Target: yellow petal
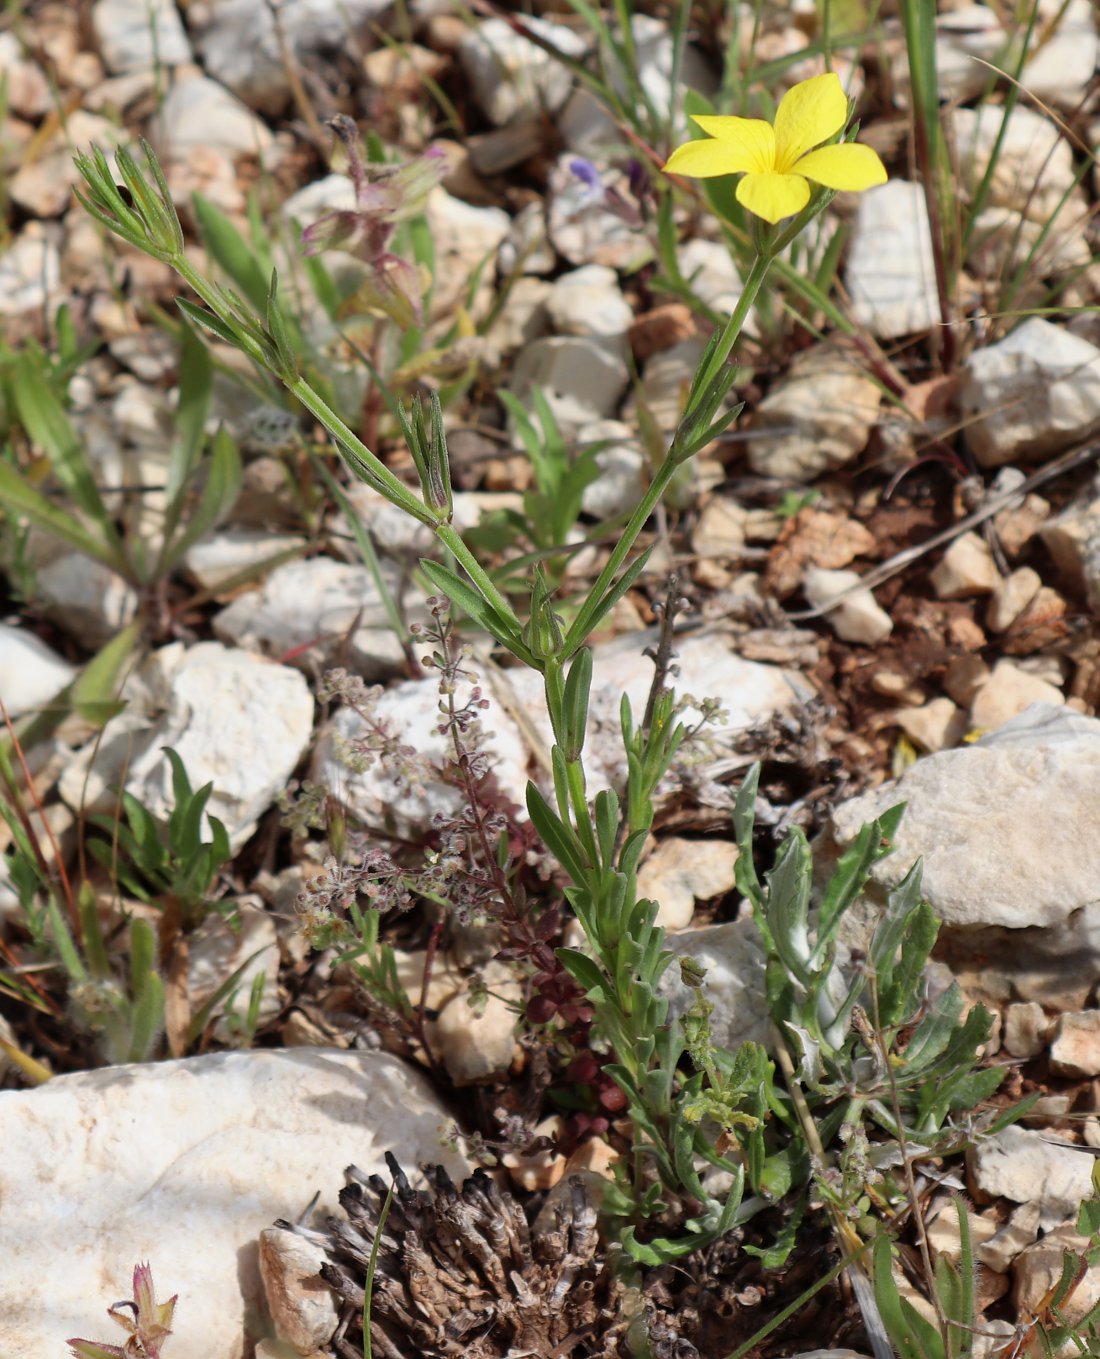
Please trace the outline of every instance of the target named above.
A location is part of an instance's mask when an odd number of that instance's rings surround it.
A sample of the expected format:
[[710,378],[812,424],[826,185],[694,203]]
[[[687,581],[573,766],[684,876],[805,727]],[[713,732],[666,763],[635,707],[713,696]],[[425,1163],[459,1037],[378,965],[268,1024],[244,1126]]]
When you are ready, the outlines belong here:
[[842,144],[823,147],[808,153],[797,162],[797,173],[825,186],[837,190],[860,191],[887,182],[887,173],[878,155],[870,147],[858,144]]
[[776,157],[775,169],[782,174],[790,171],[799,158],[837,133],[847,120],[848,103],[838,76],[831,72],[801,82],[790,89],[780,102],[775,121]]
[[716,139],[707,138],[688,143],[674,150],[663,168],[667,173],[700,178],[707,178],[733,174],[744,170],[744,165],[735,148],[731,150],[726,144]]
[[744,161],[737,166],[737,171],[765,173],[775,169],[775,135],[771,124],[761,119],[751,119],[729,116],[695,116],[692,120],[709,136],[721,141],[729,150],[731,155],[738,154]]
[[763,174],[746,174],[736,189],[737,200],[750,212],[773,224],[784,218],[797,214],[809,201],[810,191],[808,182],[799,175],[772,173]]

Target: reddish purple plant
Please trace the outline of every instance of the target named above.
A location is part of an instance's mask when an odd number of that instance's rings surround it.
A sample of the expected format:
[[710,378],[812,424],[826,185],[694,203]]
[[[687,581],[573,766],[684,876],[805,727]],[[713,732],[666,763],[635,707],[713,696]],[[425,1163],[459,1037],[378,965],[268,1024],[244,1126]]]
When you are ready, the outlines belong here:
[[329,121],[348,153],[348,171],[354,185],[356,208],[335,210],[322,216],[301,234],[307,256],[337,247],[369,265],[369,273],[355,295],[356,310],[379,310],[404,328],[421,324],[423,282],[417,268],[389,249],[397,225],[421,214],[430,190],[440,181],[447,167],[441,151],[431,146],[417,158],[398,164],[380,164],[365,162],[354,122],[342,114]]
[[116,1303],[107,1309],[108,1316],[130,1334],[123,1346],[80,1339],[68,1339],[71,1352],[79,1359],[161,1359],[162,1346],[171,1333],[171,1323],[178,1294],[164,1303],[156,1303],[151,1267],[147,1264],[138,1264],[133,1271],[133,1299]]

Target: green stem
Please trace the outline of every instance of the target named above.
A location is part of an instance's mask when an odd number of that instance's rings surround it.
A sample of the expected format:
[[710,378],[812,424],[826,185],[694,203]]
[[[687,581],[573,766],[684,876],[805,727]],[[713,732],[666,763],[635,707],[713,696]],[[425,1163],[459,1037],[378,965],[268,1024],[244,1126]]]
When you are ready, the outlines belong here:
[[384,465],[381,461],[352,431],[303,378],[299,377],[294,382],[286,383],[287,390],[321,423],[334,439],[365,465],[380,491],[394,505],[419,521],[434,529],[438,522],[435,516],[411,490]]
[[[614,581],[640,533],[663,496],[673,476],[685,458],[677,453],[679,435],[684,426],[685,413],[665,459],[630,518],[608,560],[569,628],[562,654],[565,660],[585,644],[592,621],[605,594]],[[725,326],[705,371],[695,384],[696,392],[705,393],[726,362],[767,275],[774,255],[764,251],[756,257],[739,299]]]
[[[519,631],[519,621],[505,597],[497,588],[452,525],[442,521],[372,452],[304,379],[300,377],[283,385],[322,425],[337,442],[348,450],[367,469],[377,488],[392,504],[428,526],[449,550],[483,596],[502,620]],[[223,306],[217,292],[182,258],[174,263],[177,270],[187,283],[215,314],[222,317]],[[264,367],[268,367],[263,350],[243,331],[240,336],[242,350]]]
[[488,574],[474,556],[459,534],[450,523],[436,521],[431,525],[437,537],[450,551],[482,595],[493,608],[500,618],[518,632],[520,628],[519,620],[507,599],[498,589]]
[[[718,344],[709,359],[706,369],[697,379],[696,390],[702,393],[709,387],[726,363],[770,268],[774,257],[773,252],[761,252],[756,256],[737,303],[725,325]],[[674,437],[673,448],[677,445]]]
[[657,504],[662,498],[679,465],[667,456],[624,529],[608,560],[569,628],[561,658],[568,659],[586,642],[592,619],[604,594],[613,582],[626,558]]

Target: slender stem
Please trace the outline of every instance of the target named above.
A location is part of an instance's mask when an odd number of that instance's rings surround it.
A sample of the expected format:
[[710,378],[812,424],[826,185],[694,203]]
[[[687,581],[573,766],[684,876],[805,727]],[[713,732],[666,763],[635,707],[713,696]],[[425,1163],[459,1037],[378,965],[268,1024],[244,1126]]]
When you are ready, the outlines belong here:
[[[569,628],[562,654],[566,659],[583,645],[599,605],[657,504],[661,501],[670,481],[685,457],[677,455],[677,444],[683,425],[682,420],[665,459],[630,518],[604,567]],[[755,260],[738,301],[725,326],[705,372],[696,380],[695,389],[702,393],[710,386],[726,362],[765,279],[773,257],[767,253],[760,253]]]
[[585,643],[592,619],[604,594],[613,582],[626,558],[657,504],[661,499],[679,465],[667,456],[625,527],[608,560],[569,628],[561,657],[566,660]]
[[288,390],[305,408],[311,412],[334,438],[367,466],[378,487],[390,502],[423,523],[434,529],[438,522],[435,516],[411,490],[384,465],[381,461],[338,416],[305,380],[299,377],[294,382],[285,384]]
[[456,529],[449,523],[433,520],[432,527],[437,537],[450,551],[482,595],[493,608],[503,622],[510,623],[518,632],[520,625],[512,607],[474,556]]
[[[381,461],[328,405],[304,378],[299,378],[292,382],[284,382],[287,389],[323,426],[338,443],[342,445],[367,468],[379,491],[394,505],[430,528],[453,555],[479,591],[503,621],[518,630],[519,622],[511,606],[453,527],[442,520]],[[216,291],[181,258],[174,265],[186,282],[219,317],[224,306]],[[242,348],[259,363],[268,366],[262,348],[242,331],[241,340]]]
[[774,257],[771,253],[765,252],[756,256],[737,303],[725,325],[718,344],[711,355],[706,369],[697,380],[696,389],[701,392],[707,388],[725,365],[765,279]]

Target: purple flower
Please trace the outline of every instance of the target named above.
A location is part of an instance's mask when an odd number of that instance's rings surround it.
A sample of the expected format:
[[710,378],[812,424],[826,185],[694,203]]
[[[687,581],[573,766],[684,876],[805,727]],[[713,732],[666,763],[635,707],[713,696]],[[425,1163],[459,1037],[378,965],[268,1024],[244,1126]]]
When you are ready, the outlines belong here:
[[582,158],[576,158],[569,162],[569,170],[589,188],[595,190],[602,190],[604,186],[598,168],[589,160]]

